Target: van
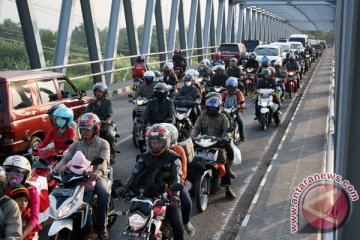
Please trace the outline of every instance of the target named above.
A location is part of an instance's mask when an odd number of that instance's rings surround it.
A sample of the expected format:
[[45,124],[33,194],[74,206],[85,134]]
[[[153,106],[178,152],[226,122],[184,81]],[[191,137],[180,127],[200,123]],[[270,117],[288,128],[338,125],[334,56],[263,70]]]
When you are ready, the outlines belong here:
[[221,52],[222,59],[225,63],[226,66],[228,66],[231,58],[237,58],[238,62],[239,61],[241,52],[246,52],[246,48],[244,44],[242,43],[221,43],[218,50]]
[[266,56],[268,57],[270,61],[278,61],[282,62],[283,60],[283,49],[281,46],[274,44],[269,44],[267,45],[260,45],[256,47],[254,51],[257,55],[256,60],[261,64],[262,57]]
[[292,34],[288,39],[289,42],[301,42],[304,48],[305,48],[305,47],[308,43],[308,35],[304,34]]
[[76,119],[80,116],[85,109],[90,99],[86,95],[86,91],[79,91],[74,84],[64,74],[52,72],[38,71],[5,71],[0,73],[0,159],[4,159],[9,155],[20,153],[24,151],[28,148],[28,144],[20,138],[25,135],[31,140],[31,146],[33,147],[40,143],[45,137],[47,133],[52,127],[47,111],[54,105],[62,103],[73,110]]

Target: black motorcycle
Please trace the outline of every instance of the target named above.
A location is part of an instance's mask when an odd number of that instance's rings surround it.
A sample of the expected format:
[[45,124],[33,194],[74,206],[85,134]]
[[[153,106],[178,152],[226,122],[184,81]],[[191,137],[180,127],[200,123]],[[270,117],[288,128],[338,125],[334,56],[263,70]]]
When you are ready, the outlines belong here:
[[175,125],[177,128],[179,132],[179,136],[178,138],[179,142],[183,141],[189,137],[193,127],[195,118],[191,122],[190,116],[193,110],[193,108],[199,103],[192,101],[194,100],[190,97],[185,96],[183,97],[178,97],[174,100],[175,110],[175,121],[176,119]]
[[139,123],[139,119],[141,119],[142,115],[145,110],[147,104],[149,100],[149,99],[143,97],[139,97],[136,99],[131,99],[133,98],[132,94],[129,94],[128,96],[130,100],[129,101],[136,105],[135,106],[135,107],[132,114],[133,122],[133,128],[132,132],[133,142],[136,148],[137,147],[138,149],[139,145],[139,141],[143,136],[144,132],[144,128],[141,123],[140,125]]

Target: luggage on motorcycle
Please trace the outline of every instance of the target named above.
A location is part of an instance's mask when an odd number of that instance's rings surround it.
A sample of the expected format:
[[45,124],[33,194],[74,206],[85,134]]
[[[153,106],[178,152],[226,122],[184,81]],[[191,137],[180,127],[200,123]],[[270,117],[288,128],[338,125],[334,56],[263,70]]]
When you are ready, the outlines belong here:
[[191,139],[192,138],[189,138],[181,142],[179,142],[179,144],[185,151],[188,161],[188,163],[191,163],[195,155],[194,147],[193,142]]
[[233,141],[231,141],[231,146],[233,150],[234,154],[234,158],[233,163],[235,165],[241,164],[242,160],[242,157],[240,149],[239,150],[238,146],[235,145]]

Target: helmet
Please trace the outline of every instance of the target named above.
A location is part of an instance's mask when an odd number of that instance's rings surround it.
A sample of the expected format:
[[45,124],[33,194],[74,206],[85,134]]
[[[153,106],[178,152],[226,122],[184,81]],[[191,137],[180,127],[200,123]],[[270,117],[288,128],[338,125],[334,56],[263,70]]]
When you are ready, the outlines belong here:
[[145,82],[149,84],[153,82],[155,78],[155,73],[152,71],[146,71],[144,74],[144,78]]
[[6,187],[7,185],[6,173],[4,168],[0,166],[0,198],[4,196]]
[[225,66],[223,65],[217,65],[213,67],[213,71],[215,72],[221,70],[223,70],[221,71],[225,70]]
[[160,83],[162,82],[155,84],[154,89],[154,93],[155,97],[159,100],[165,99],[167,97],[168,93],[169,90],[167,85],[164,83]]
[[95,95],[95,91],[97,90],[100,90],[106,94],[107,94],[107,85],[103,82],[98,82],[94,84],[93,89]]
[[220,114],[221,107],[222,101],[216,97],[212,97],[208,99],[205,104],[206,108],[206,113],[210,116],[215,116]]
[[170,133],[167,131],[165,127],[161,126],[161,124],[155,124],[149,128],[146,133],[145,137],[148,150],[151,155],[155,156],[159,156],[163,153],[168,149],[170,145],[171,137]]
[[144,62],[144,60],[145,60],[143,55],[140,55],[136,57],[136,62]]
[[164,74],[170,74],[173,67],[171,63],[165,63],[162,70]]
[[274,63],[274,67],[278,67],[276,66],[281,67],[282,64],[281,63],[279,60],[276,60]]
[[195,78],[197,78],[199,76],[199,72],[197,70],[193,69],[190,69],[186,71],[185,74],[186,75],[191,75]]
[[30,175],[31,171],[31,165],[29,161],[24,157],[20,155],[14,155],[6,158],[3,164],[3,168],[6,170],[16,168],[14,169],[20,170],[20,172],[24,175],[25,179]]
[[99,118],[96,114],[92,113],[86,113],[79,117],[78,122],[78,128],[81,129],[86,129],[90,130],[93,129],[95,134],[99,135],[101,124],[101,122]]
[[[72,109],[65,107],[60,108],[56,109],[54,113],[53,114],[55,120],[56,126],[61,127],[61,128],[66,126],[66,127],[70,125],[73,121],[74,117],[74,114]],[[59,120],[64,120],[65,118],[65,122]],[[62,117],[64,119],[61,119]],[[58,119],[59,117],[60,119]]]
[[173,52],[175,56],[176,55],[178,55],[182,52],[180,51],[182,50],[175,48]]
[[293,54],[292,54],[289,56],[289,60],[294,60],[295,59]]
[[289,59],[292,54],[290,53],[292,52],[287,52],[286,55],[286,59]]
[[238,82],[237,78],[233,77],[229,77],[226,81],[226,87],[231,86],[235,88],[239,87],[238,86]]
[[160,125],[163,127],[169,132],[171,140],[171,144],[177,144],[178,140],[178,136],[179,136],[178,130],[173,124],[167,123],[161,123]]
[[194,80],[194,76],[192,75],[185,75],[183,79],[185,86],[189,87],[190,86],[191,86]]
[[238,62],[236,58],[231,58],[230,61],[230,65],[235,66],[236,66]]
[[268,68],[264,68],[261,73],[262,76],[271,76],[271,72]]
[[203,59],[200,63],[200,65],[210,66],[211,64],[209,60],[210,59]]
[[242,59],[246,59],[247,55],[248,54],[244,51],[243,50],[240,54],[240,56]]
[[57,125],[55,123],[55,119],[53,115],[53,113],[54,113],[56,109],[60,108],[64,108],[66,107],[65,105],[61,103],[62,104],[56,104],[51,107],[47,112],[47,113],[50,117],[50,120],[53,126]]
[[214,57],[216,60],[220,60],[221,58],[221,53],[222,52],[218,51],[214,53]]
[[298,55],[299,53],[298,49],[297,51],[296,49],[294,52],[295,55]]
[[222,100],[222,98],[220,94],[216,92],[210,92],[206,94],[205,99],[216,98],[218,98],[221,102]]
[[153,81],[154,83],[158,83],[160,81],[160,77],[161,75],[160,71],[156,70],[153,71],[155,75],[155,77]]
[[267,68],[270,70],[272,76],[273,75],[275,74],[275,69],[274,68],[270,66],[270,67]]
[[257,53],[254,52],[250,53],[249,58],[251,60],[255,60],[257,55],[255,54]]
[[270,60],[267,56],[263,56],[261,60],[262,65],[268,65],[270,61]]

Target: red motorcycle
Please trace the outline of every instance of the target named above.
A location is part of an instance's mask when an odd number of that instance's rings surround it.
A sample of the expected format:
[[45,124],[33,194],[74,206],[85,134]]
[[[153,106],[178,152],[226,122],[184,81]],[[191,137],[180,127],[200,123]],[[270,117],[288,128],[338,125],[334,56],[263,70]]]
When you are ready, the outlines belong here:
[[256,75],[255,73],[256,69],[249,67],[245,69],[244,84],[244,90],[245,96],[248,96],[249,93],[254,91],[254,88],[256,80]]
[[286,86],[286,91],[290,94],[290,98],[291,100],[294,96],[294,95],[298,88],[298,84],[297,73],[296,71],[290,71],[288,72],[288,76],[287,78],[285,88]]

